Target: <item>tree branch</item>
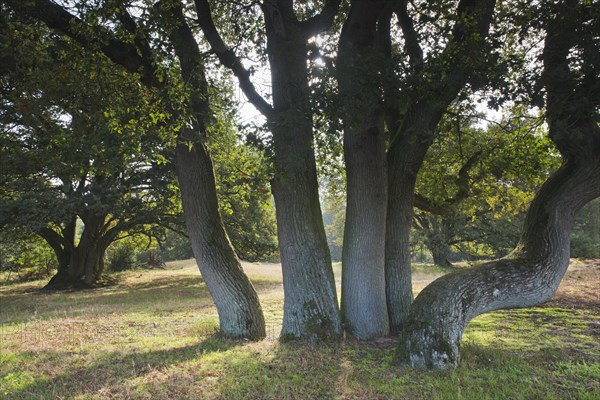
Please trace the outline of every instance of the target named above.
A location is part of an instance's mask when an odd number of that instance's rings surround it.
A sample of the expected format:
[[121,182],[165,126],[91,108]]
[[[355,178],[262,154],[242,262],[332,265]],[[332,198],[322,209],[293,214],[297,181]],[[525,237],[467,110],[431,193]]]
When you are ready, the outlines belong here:
[[158,87],[159,85],[154,75],[154,69],[151,63],[138,54],[136,46],[117,39],[107,30],[97,26],[92,26],[93,35],[86,34],[86,29],[79,29],[78,27],[87,25],[84,21],[49,0],[33,0],[24,2],[20,0],[6,0],[13,10],[27,17],[42,21],[50,28],[58,30],[86,47],[95,46],[114,62],[122,66],[130,73],[139,73],[142,81],[145,85]]
[[339,10],[341,0],[328,0],[323,7],[320,13],[304,21],[300,21],[300,26],[304,34],[308,39],[330,29]]
[[243,65],[240,59],[236,55],[234,51],[227,46],[215,26],[212,16],[210,6],[207,0],[195,0],[198,23],[211,47],[211,49],[223,65],[231,70],[239,81],[240,87],[250,102],[268,119],[273,113],[273,108],[257,91],[250,78],[251,74]]
[[414,27],[413,19],[408,13],[407,5],[409,0],[402,0],[397,3],[396,13],[398,20],[398,24],[402,30],[405,44],[405,50],[409,57],[411,66],[417,71],[422,69],[423,61],[423,52],[419,42],[418,35]]

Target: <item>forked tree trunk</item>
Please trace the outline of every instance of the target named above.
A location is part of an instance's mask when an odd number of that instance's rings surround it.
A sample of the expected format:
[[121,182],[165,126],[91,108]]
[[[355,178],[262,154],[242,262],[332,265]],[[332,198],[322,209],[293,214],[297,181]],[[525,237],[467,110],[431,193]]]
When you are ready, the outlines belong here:
[[75,222],[68,226],[62,231],[62,235],[54,231],[45,230],[42,235],[53,248],[59,262],[57,274],[53,277],[43,289],[50,290],[80,289],[93,287],[100,279],[103,269],[105,248],[100,245],[100,228],[104,221],[104,216],[94,216],[86,215],[84,229],[78,244],[75,246],[74,240]]
[[[382,43],[377,41],[378,20],[382,14],[384,2],[357,2],[353,5],[340,37],[337,73],[343,110],[344,130],[344,156],[347,184],[347,200],[342,259],[342,316],[346,332],[359,339],[366,340],[386,335],[390,332],[385,289],[385,237],[387,198],[384,122],[381,101],[379,76],[374,71],[382,70],[383,54]],[[389,15],[385,24],[389,26]]]
[[482,51],[487,48],[486,40],[495,4],[495,0],[460,0],[456,9],[456,21],[444,50],[441,54],[424,62],[421,44],[408,8],[409,1],[397,2],[398,21],[403,33],[405,45],[414,73],[409,79],[413,87],[404,93],[392,90],[386,97],[405,108],[405,112],[396,109],[387,119],[392,127],[388,155],[388,203],[386,237],[386,286],[391,332],[395,334],[399,332],[408,313],[412,299],[410,263],[410,231],[412,224],[415,182],[427,150],[434,138],[435,130],[443,114],[474,73],[488,67],[482,60],[486,58]]

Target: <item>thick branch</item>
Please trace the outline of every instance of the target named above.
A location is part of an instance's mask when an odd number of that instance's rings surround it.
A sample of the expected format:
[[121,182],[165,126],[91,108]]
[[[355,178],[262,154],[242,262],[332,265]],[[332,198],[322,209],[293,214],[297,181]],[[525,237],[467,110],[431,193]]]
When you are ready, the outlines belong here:
[[411,66],[417,70],[421,69],[423,62],[423,52],[419,42],[418,35],[415,29],[412,17],[409,15],[407,10],[408,0],[400,0],[396,10],[399,25],[402,30],[405,44],[405,52],[409,55]]
[[437,205],[430,199],[422,195],[415,193],[414,202],[414,207],[419,209],[436,215],[443,216],[447,215],[449,212],[448,208],[443,206]]
[[[209,107],[208,98],[208,89],[203,60],[193,33],[185,18],[181,2],[170,2],[167,10],[172,14],[170,15],[176,22],[175,27],[168,32],[169,36],[181,65],[182,78],[190,90],[191,107],[195,117],[196,124],[201,125],[205,124],[211,112]],[[204,131],[206,127],[200,127],[199,131]]]
[[212,16],[210,6],[207,0],[195,0],[198,23],[211,47],[211,49],[217,56],[221,63],[232,71],[239,81],[240,87],[248,99],[265,117],[269,118],[273,111],[272,107],[257,91],[250,78],[251,76],[250,72],[244,67],[240,58],[236,56],[235,52],[227,46],[216,28]]
[[54,230],[48,227],[42,227],[38,232],[39,236],[43,238],[53,249],[57,255],[69,247],[68,241],[62,236]]
[[312,37],[330,29],[339,10],[341,0],[328,0],[320,13],[300,23],[300,25],[306,37]]
[[93,35],[86,34],[87,29],[79,29],[78,27],[87,25],[84,21],[49,0],[36,0],[24,2],[17,0],[5,0],[14,10],[27,16],[42,21],[51,28],[60,31],[86,47],[97,47],[112,61],[124,67],[128,72],[140,74],[142,82],[149,86],[158,86],[154,73],[154,69],[150,61],[145,59],[139,55],[136,46],[114,38],[110,32],[97,26],[93,27]]

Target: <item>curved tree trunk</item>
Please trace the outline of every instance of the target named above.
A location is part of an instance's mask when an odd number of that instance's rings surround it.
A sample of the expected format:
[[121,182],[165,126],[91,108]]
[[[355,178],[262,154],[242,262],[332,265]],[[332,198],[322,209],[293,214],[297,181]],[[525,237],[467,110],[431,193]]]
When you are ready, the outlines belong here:
[[274,156],[274,174],[272,189],[275,201],[279,244],[282,266],[285,297],[282,335],[283,339],[298,338],[319,339],[338,338],[341,333],[341,322],[334,278],[320,207],[315,157],[313,147],[313,137],[307,71],[307,36],[292,22],[294,18],[292,9],[273,2],[266,2],[263,6],[267,33],[267,48],[271,70],[273,101],[273,111],[267,119],[273,134]]
[[180,131],[176,148],[176,163],[185,221],[194,255],[203,278],[216,306],[219,317],[220,331],[225,335],[238,338],[260,339],[266,336],[264,317],[256,291],[244,271],[227,235],[219,212],[213,164],[207,149],[203,142],[206,138],[206,128],[212,114],[209,104],[208,87],[202,58],[193,34],[184,17],[181,2],[174,3],[170,10],[178,25],[169,33],[182,68],[182,77],[190,92],[190,112],[195,118],[193,122],[195,130],[184,128]]
[[[347,200],[342,259],[342,315],[345,328],[350,335],[365,340],[387,335],[389,331],[389,324],[385,288],[385,237],[387,198],[384,122],[381,101],[379,75],[372,72],[382,70],[383,53],[382,44],[377,42],[377,23],[383,8],[384,2],[357,3],[353,5],[340,37],[337,73],[344,112],[344,154],[347,184]],[[385,25],[390,25],[388,16]]]
[[597,158],[583,165],[572,165],[568,163],[546,182],[536,197],[529,210],[522,238],[514,251],[505,258],[485,264],[473,269],[450,274],[436,280],[422,291],[415,301],[403,331],[398,357],[401,362],[417,367],[442,368],[457,365],[460,358],[459,349],[463,331],[470,320],[481,314],[500,309],[535,306],[549,300],[555,293],[568,267],[569,257],[570,234],[575,212],[592,199],[600,195],[600,162]]
[[563,156],[563,166],[547,180],[536,196],[529,209],[521,238],[514,251],[506,257],[471,270],[446,275],[425,288],[415,301],[403,332],[398,351],[399,361],[417,367],[443,368],[456,365],[460,358],[459,348],[463,331],[469,321],[476,316],[494,310],[538,305],[550,299],[555,293],[568,267],[570,252],[570,235],[576,213],[587,203],[600,195],[600,131],[598,109],[599,103],[597,83],[598,65],[585,58],[586,51],[579,52],[582,66],[575,71],[570,69],[574,63],[568,62],[573,46],[580,46],[587,50],[590,43],[580,30],[586,35],[584,22],[591,17],[587,9],[579,9],[578,2],[569,0],[556,6],[556,17],[548,23],[543,57],[544,67],[542,82],[546,89],[546,115],[549,127],[549,135]]
[[199,269],[216,306],[219,317],[220,332],[228,336],[253,339],[260,339],[266,336],[264,318],[257,294],[242,267],[227,236],[219,214],[212,163],[205,147],[197,141],[191,149],[182,137],[176,149],[177,170],[186,224],[192,247]]

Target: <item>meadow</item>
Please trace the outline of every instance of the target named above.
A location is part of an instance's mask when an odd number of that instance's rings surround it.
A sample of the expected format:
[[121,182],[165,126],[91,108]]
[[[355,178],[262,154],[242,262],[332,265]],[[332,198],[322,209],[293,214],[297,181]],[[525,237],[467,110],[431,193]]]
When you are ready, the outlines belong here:
[[[189,260],[169,263],[166,269],[126,271],[115,276],[117,284],[92,290],[49,293],[40,290],[45,281],[0,284],[0,399],[397,399],[600,399],[600,264],[597,260],[573,261],[556,297],[542,307],[501,311],[478,317],[470,323],[464,337],[461,367],[448,371],[424,371],[402,368],[394,364],[395,338],[387,338],[365,343],[349,339],[330,344],[280,343],[277,338],[281,324],[283,299],[280,268],[278,264],[243,264],[259,294],[267,322],[268,338],[259,342],[229,340],[218,335],[216,311],[194,262]],[[444,271],[417,265],[413,277],[416,292]],[[339,284],[340,265],[333,264]]]

